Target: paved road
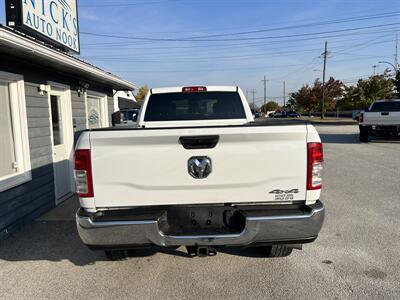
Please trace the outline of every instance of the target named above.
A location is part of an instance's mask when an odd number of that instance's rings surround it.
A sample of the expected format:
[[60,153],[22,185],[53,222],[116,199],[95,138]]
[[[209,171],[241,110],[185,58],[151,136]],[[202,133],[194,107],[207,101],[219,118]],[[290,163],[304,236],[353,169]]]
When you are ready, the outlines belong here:
[[106,260],[102,253],[92,253],[82,246],[77,236],[72,215],[74,202],[70,201],[0,244],[0,298],[136,298],[140,299],[167,298],[286,298],[315,299],[326,298],[391,299],[400,298],[400,142],[387,142],[381,141],[368,144],[357,143],[356,126],[317,126],[325,143],[325,185],[322,197],[327,207],[326,222],[318,240],[314,243],[305,246],[303,251],[295,251],[290,257],[281,259],[265,259],[258,251],[246,251],[238,253],[219,253],[216,257],[202,258],[188,258],[180,251],[161,253],[144,251],[124,262],[111,262]]

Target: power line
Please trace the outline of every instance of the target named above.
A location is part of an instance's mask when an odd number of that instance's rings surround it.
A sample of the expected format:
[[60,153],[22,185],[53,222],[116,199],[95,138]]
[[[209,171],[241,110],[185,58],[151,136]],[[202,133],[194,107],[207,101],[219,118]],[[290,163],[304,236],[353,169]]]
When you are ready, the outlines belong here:
[[90,8],[99,7],[120,7],[125,6],[123,7],[130,6],[149,5],[155,4],[159,4],[177,1],[182,1],[180,0],[166,0],[162,1],[148,1],[144,2],[126,3],[119,3],[101,4],[82,4],[78,6],[81,7],[92,7]]
[[341,29],[335,30],[316,32],[285,35],[270,36],[258,37],[236,38],[226,39],[206,39],[193,37],[179,38],[162,38],[142,37],[128,36],[105,34],[100,34],[88,32],[81,32],[82,35],[87,35],[92,36],[113,38],[120,39],[124,39],[144,41],[149,41],[172,42],[213,42],[236,41],[263,40],[274,39],[290,38],[295,37],[302,37],[320,35],[327,34],[344,32],[361,30],[366,29],[387,27],[389,26],[400,25],[400,21],[395,23],[384,24],[365,26],[361,27]]
[[[304,54],[316,51],[320,49],[316,48],[315,49],[281,52],[263,52],[247,53],[243,55],[234,55],[212,56],[196,56],[193,59],[193,55],[189,56],[176,55],[166,56],[162,56],[154,55],[146,56],[137,55],[133,56],[129,55],[118,55],[118,57],[107,55],[97,55],[82,56],[81,59],[89,59],[99,61],[122,61],[139,62],[160,63],[164,63],[168,64],[173,63],[205,63],[214,60],[218,60],[218,62],[230,61],[234,61],[246,59],[250,60],[260,58],[292,56],[294,54]],[[367,57],[372,58],[377,56],[371,55],[365,55],[348,52],[338,51],[340,52],[332,52],[337,55],[347,55],[359,57]],[[368,46],[376,44],[383,44],[392,42],[392,40],[389,40],[367,45]]]
[[[314,52],[320,49],[318,48],[312,48],[314,49],[301,50],[297,50],[274,52],[252,52],[244,54],[238,55],[233,55],[211,56],[200,56],[196,55],[195,58],[193,55],[187,56],[178,55],[174,56],[156,56],[157,59],[167,58],[166,59],[176,58],[179,60],[189,60],[193,62],[199,61],[205,59],[207,60],[212,59],[226,59],[239,58],[241,59],[246,58],[261,57],[278,55],[280,56],[286,54],[292,54],[296,53],[297,54],[301,53]],[[138,55],[127,54],[129,55],[118,55],[118,57],[114,57],[109,55],[97,55],[81,56],[81,58],[85,59],[108,58],[112,59],[131,58],[137,58]],[[154,54],[148,56],[155,58]],[[178,60],[174,60],[175,63]]]
[[211,35],[207,35],[192,37],[198,39],[214,37],[232,36],[243,35],[247,35],[251,34],[267,32],[278,31],[308,27],[313,26],[311,27],[341,23],[351,22],[363,20],[369,20],[379,18],[400,16],[400,11],[391,13],[385,14],[378,14],[366,16],[356,17],[344,19],[330,20],[332,21],[317,22],[297,25],[281,27],[256,30],[230,33],[217,34]]
[[[175,49],[177,48],[182,49],[203,48],[207,48],[207,50],[211,48],[227,48],[233,46],[241,46],[245,47],[259,45],[265,45],[265,41],[259,42],[251,42],[253,43],[245,42],[236,43],[214,44],[204,44],[186,45],[168,46],[146,47],[141,47],[142,44],[148,45],[148,44],[152,45],[156,42],[152,41],[142,41],[139,47],[133,47],[128,49],[139,49],[148,50]],[[137,46],[139,42],[105,42],[97,43],[81,44],[86,47],[89,46],[109,45],[113,47],[118,46]],[[400,28],[396,27],[377,30],[368,30],[360,32],[352,33],[347,33],[346,36],[359,35],[363,35],[367,34],[369,35],[382,33],[389,32],[395,32]],[[281,40],[277,41],[269,41],[268,45],[276,44],[280,44],[283,42],[294,42],[312,40],[316,38],[303,38],[301,39],[291,39],[284,41]],[[328,37],[331,39],[343,37],[345,35],[341,34],[339,35],[333,35],[322,37],[317,37],[317,39]],[[95,47],[96,50],[101,50],[103,48]],[[358,39],[353,39],[350,41],[357,40]],[[108,51],[108,49],[105,50]]]

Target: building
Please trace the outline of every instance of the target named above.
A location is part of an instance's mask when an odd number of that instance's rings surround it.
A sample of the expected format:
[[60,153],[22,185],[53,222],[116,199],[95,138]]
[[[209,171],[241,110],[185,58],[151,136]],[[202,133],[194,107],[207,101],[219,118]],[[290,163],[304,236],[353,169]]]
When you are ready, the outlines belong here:
[[114,94],[114,111],[129,109],[140,109],[141,107],[141,103],[137,101],[132,91],[115,91]]
[[125,91],[134,89],[133,84],[66,53],[50,46],[38,40],[20,33],[7,27],[0,27],[0,209],[0,239],[8,236],[9,233],[34,219],[63,201],[74,193],[74,187],[72,171],[74,142],[81,131],[90,128],[109,127],[114,109],[113,90]]

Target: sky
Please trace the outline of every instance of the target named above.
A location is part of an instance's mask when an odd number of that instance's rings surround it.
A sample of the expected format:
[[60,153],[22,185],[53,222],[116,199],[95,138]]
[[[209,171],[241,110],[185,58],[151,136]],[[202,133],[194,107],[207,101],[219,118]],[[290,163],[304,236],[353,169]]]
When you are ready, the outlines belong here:
[[[366,78],[375,72],[380,73],[390,64],[378,64],[380,60],[394,63],[396,31],[400,31],[400,0],[114,0],[78,0],[81,47],[81,58],[134,83],[138,86],[145,85],[152,87],[200,85],[238,85],[249,94],[248,100],[252,102],[251,90],[255,90],[255,100],[258,105],[262,104],[264,92],[262,78],[267,77],[267,99],[283,104],[283,81],[286,81],[286,98],[305,84],[312,84],[316,78],[322,78],[324,42],[328,41],[328,51],[326,73],[328,79],[331,75],[347,84],[354,84],[360,78]],[[5,24],[4,0],[0,0],[0,23]]]

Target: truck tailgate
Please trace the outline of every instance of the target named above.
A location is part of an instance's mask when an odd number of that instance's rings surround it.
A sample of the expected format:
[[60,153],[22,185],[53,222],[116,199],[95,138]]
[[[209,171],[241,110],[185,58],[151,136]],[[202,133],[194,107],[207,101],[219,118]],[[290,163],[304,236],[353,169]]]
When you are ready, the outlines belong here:
[[[95,205],[99,208],[183,204],[261,202],[286,202],[306,199],[306,166],[307,152],[306,147],[307,129],[306,125],[290,125],[288,126],[253,126],[198,128],[150,129],[90,131],[90,137]],[[180,137],[197,136],[215,136],[219,136],[219,140],[215,148],[201,149],[185,149],[179,141]],[[211,158],[212,170],[208,177],[200,179],[192,177],[188,171],[188,162],[191,157],[206,157]]]
[[394,111],[390,111],[392,112],[365,112],[364,117],[364,121],[366,125],[399,125],[400,123],[400,112]]

